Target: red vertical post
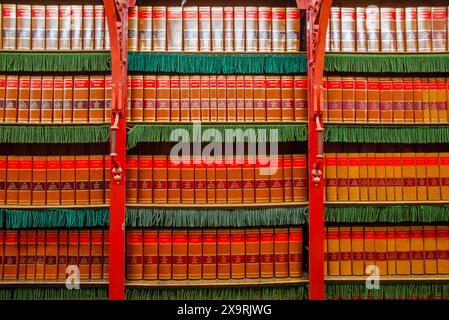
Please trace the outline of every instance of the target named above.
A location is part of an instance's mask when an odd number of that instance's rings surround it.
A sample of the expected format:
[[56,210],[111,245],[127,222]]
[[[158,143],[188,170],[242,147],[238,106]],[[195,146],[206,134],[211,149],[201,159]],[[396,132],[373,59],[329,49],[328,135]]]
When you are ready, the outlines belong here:
[[307,72],[308,78],[308,162],[309,174],[308,178],[309,184],[308,188],[309,194],[309,299],[314,300],[325,300],[324,272],[324,180],[323,176],[324,158],[324,133],[322,115],[322,81],[324,69],[324,55],[327,25],[333,0],[309,0],[307,11],[307,54],[308,68]]
[[124,0],[104,0],[105,13],[109,31],[111,51],[112,81],[112,93],[111,98],[112,110],[111,114],[110,149],[111,164],[110,171],[110,237],[109,254],[110,258],[109,283],[109,300],[124,300],[125,290],[125,212],[126,152],[126,106],[127,98],[126,94],[127,78],[127,31],[128,1]]

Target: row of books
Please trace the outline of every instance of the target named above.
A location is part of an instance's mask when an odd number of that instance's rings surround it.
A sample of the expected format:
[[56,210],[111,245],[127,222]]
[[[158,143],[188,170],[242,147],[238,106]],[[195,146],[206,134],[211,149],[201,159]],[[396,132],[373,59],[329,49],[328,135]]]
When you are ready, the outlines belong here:
[[58,5],[22,4],[2,3],[0,7],[1,16],[0,21],[2,32],[0,38],[0,48],[3,50],[27,50],[44,51],[62,50],[67,51],[72,50],[76,51],[87,50],[110,50],[109,34],[103,5]]
[[367,7],[332,7],[327,33],[326,50],[334,52],[421,52],[443,52],[448,51],[448,7],[432,7],[428,6],[400,8],[390,7],[380,7],[372,5]]
[[449,153],[326,153],[325,162],[326,201],[429,201],[449,200]]
[[54,156],[9,156],[0,156],[0,204],[13,205],[54,206],[63,205],[100,205],[109,203],[109,172],[106,168],[110,167],[109,156],[98,155]]
[[277,278],[290,277],[297,278],[302,276],[302,227],[289,227],[269,228],[228,229],[162,229],[158,230],[150,229],[132,229],[127,231],[127,280],[147,280],[158,279],[162,280],[205,279]]
[[224,158],[220,158],[215,162],[207,162],[199,158],[184,159],[182,163],[178,163],[165,155],[129,155],[127,159],[126,172],[127,179],[126,194],[126,204],[164,203],[185,204],[216,204],[225,203],[238,204],[242,203],[299,202],[307,201],[307,187],[306,156],[298,154],[278,155],[270,164],[258,158],[254,161],[250,158],[236,158],[226,163]]
[[431,78],[417,77],[413,78],[389,77],[327,77],[323,83],[324,110],[324,120],[330,122],[357,122],[364,123],[368,122],[381,123],[448,123],[448,105],[449,81],[445,78]]
[[38,229],[0,230],[0,279],[7,280],[44,280],[66,279],[70,275],[79,279],[107,279],[109,275],[109,231],[97,229]]
[[[443,226],[426,225],[421,226],[353,226],[327,227],[325,244],[326,274],[332,276],[355,275],[369,275],[375,272],[380,275],[400,275],[449,274],[449,226]],[[375,266],[379,269],[375,269],[369,266]]]

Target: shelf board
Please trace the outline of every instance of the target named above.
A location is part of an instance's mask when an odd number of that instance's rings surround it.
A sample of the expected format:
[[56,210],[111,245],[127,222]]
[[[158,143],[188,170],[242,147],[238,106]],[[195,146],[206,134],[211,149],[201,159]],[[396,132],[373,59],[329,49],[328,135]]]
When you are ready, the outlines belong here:
[[264,125],[269,126],[276,125],[305,125],[308,123],[305,121],[295,121],[273,122],[263,122],[253,121],[245,122],[247,121],[242,122],[232,121],[233,122],[219,121],[199,121],[195,122],[191,121],[187,121],[183,122],[179,121],[158,121],[154,122],[136,121],[128,121],[126,126],[145,125],[192,125],[196,123],[200,123],[202,125],[212,126],[215,125],[240,125],[244,126],[255,125]]
[[[63,279],[59,279],[51,280],[46,279],[40,280],[28,280],[22,279],[24,280],[0,280],[0,287],[5,286],[65,286],[67,280]],[[80,280],[80,288],[83,286],[105,286],[109,284],[109,280]]]
[[54,205],[44,206],[22,205],[2,205],[1,204],[0,209],[14,209],[19,210],[32,209],[36,210],[55,209],[86,209],[105,208],[109,208],[110,204],[103,204],[101,205]]
[[399,127],[406,126],[427,127],[431,126],[442,127],[449,127],[449,123],[421,123],[405,122],[401,123],[395,122],[375,122],[377,123],[371,122],[324,122],[324,126],[328,126],[327,125],[331,126],[335,125],[342,126],[348,125],[349,126],[364,126],[373,127],[380,126],[378,127],[385,126],[393,127],[395,126]]
[[264,279],[260,278],[256,279],[244,279],[214,280],[129,280],[124,284],[128,287],[205,287],[209,286],[213,287],[224,286],[222,287],[239,286],[255,286],[278,285],[287,285],[304,284],[308,283],[308,275],[304,274],[302,278],[268,278]]
[[3,126],[13,126],[18,127],[16,126],[25,127],[35,127],[35,126],[39,127],[43,127],[50,126],[48,127],[57,126],[71,126],[75,127],[84,126],[101,126],[110,125],[109,122],[105,122],[89,123],[85,122],[81,123],[33,123],[12,123],[2,122],[1,124],[0,122],[0,127]]
[[[422,281],[433,282],[441,282],[439,281],[449,282],[449,275],[386,275],[382,276],[382,274],[379,278],[380,282],[410,282],[417,281],[424,282]],[[365,282],[368,276],[326,276],[324,281],[333,282]]]
[[347,201],[325,201],[325,206],[345,206],[349,205],[354,206],[375,205],[373,206],[390,205],[439,205],[444,204],[449,205],[449,201],[359,201],[355,202]]
[[159,204],[126,204],[126,207],[147,208],[156,208],[161,209],[165,208],[170,209],[174,208],[191,209],[209,209],[220,208],[224,209],[229,208],[229,209],[242,208],[246,209],[268,207],[266,208],[279,207],[307,206],[309,202],[283,202],[281,203],[254,203],[244,204],[240,203],[232,204],[228,203],[220,204],[173,204],[169,203]]

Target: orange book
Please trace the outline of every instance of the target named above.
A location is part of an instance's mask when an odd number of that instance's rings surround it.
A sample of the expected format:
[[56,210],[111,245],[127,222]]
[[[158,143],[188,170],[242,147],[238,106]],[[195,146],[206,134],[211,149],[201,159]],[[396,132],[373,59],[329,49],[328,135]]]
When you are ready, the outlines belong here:
[[[283,184],[284,188],[283,190],[284,198],[284,202],[293,202],[293,168],[292,155],[283,155]],[[244,185],[244,190],[245,192],[246,188]]]
[[[284,179],[283,174],[284,168],[283,159],[282,155],[273,161],[277,161],[277,166],[270,170],[270,202],[274,203],[277,202],[284,202],[284,193],[283,195],[284,187]],[[298,176],[294,178],[301,179]],[[295,170],[298,171],[298,169]],[[296,156],[295,159],[296,161]]]
[[388,275],[396,275],[396,256],[395,227],[391,226],[387,226],[387,265]]
[[58,229],[50,229],[46,231],[45,248],[45,279],[57,279],[58,277]]
[[90,203],[89,194],[90,185],[89,180],[89,163],[88,156],[82,156],[76,155],[75,160],[75,177],[76,181],[75,196],[76,204],[82,205],[86,205]]
[[352,77],[343,77],[342,80],[342,118],[343,122],[355,122],[355,112],[356,114],[355,105],[355,79]]
[[[270,189],[269,162],[269,158],[261,157],[261,156],[257,158],[255,169],[255,201],[264,203],[270,202]],[[298,177],[299,179],[299,174]]]
[[55,76],[53,81],[54,85],[53,90],[53,113],[52,117],[53,119],[53,123],[62,123],[63,119],[63,96],[64,90],[63,77],[61,76]]
[[201,79],[199,75],[194,75],[190,77],[190,119],[192,122],[196,122],[201,121]]
[[[190,121],[190,89],[189,76],[180,76],[180,121],[182,122],[186,122]],[[161,119],[157,118],[158,122]],[[159,94],[158,96],[158,101],[159,99]]]
[[217,231],[214,229],[203,229],[202,260],[202,279],[215,279],[217,276]]
[[231,235],[229,229],[218,229],[217,234],[217,271],[218,279],[230,279],[231,275]]
[[365,274],[367,274],[366,271],[367,267],[371,265],[375,265],[375,260],[376,256],[375,249],[375,231],[374,227],[364,227],[364,246],[365,264],[364,268],[365,270]]
[[105,122],[104,116],[105,112],[105,76],[90,76],[89,83],[89,123],[101,123]]
[[237,76],[236,77],[236,109],[237,117],[236,119],[238,122],[245,121],[245,113],[246,115],[245,108],[245,85],[244,76],[240,75],[239,75]]
[[[255,159],[249,155],[244,158],[243,169],[242,181],[243,195],[243,203],[255,203]],[[290,173],[290,179],[292,178]],[[290,184],[291,184],[291,180],[290,180]],[[290,163],[291,165],[291,160]]]
[[288,233],[288,228],[278,228],[280,227],[274,229],[274,257],[275,257],[274,261],[275,277],[279,278],[280,277],[288,277],[288,269],[289,264],[288,251],[288,242],[289,238]]
[[19,191],[18,193],[19,187],[19,157],[15,156],[7,156],[6,175],[6,205],[18,205]]
[[359,154],[355,153],[349,153],[347,161],[348,165],[348,188],[349,198],[348,196],[349,201],[360,201],[360,173]]
[[265,228],[260,228],[260,278],[272,278],[274,275],[274,232],[273,228],[269,228],[263,227]]
[[236,77],[233,75],[227,75],[226,78],[226,105],[227,109],[226,116],[226,121],[231,122],[235,122],[237,119],[237,112],[236,105],[237,107],[236,97],[237,99],[236,92]]
[[202,75],[200,78],[200,83],[201,113],[201,121],[207,122],[210,121],[210,100],[209,102],[210,96],[209,92],[210,88],[209,81],[209,76],[207,75]]
[[422,78],[421,81],[422,96],[423,120],[424,123],[430,123],[431,121],[430,99],[429,90],[429,88],[430,90],[428,78]]
[[434,226],[424,225],[423,230],[423,234],[424,238],[423,242],[424,258],[424,270],[425,274],[437,274],[437,244],[436,227]]
[[202,279],[202,272],[203,256],[202,252],[203,248],[202,243],[203,243],[202,236],[202,229],[188,229],[188,250],[187,254],[188,268],[188,279]]
[[[64,76],[63,81],[63,123],[72,123],[73,121],[73,77],[71,76]],[[30,109],[31,107],[31,101],[30,103]],[[31,114],[30,112],[30,116],[31,118]]]
[[292,7],[286,7],[286,42],[287,52],[298,52],[300,49],[300,12],[298,8]]
[[369,78],[368,79],[368,93],[367,98],[368,96],[367,112],[368,122],[380,122],[380,78],[371,77]]
[[254,76],[250,75],[245,75],[244,78],[244,102],[245,122],[250,122],[254,121]]
[[348,201],[349,199],[348,176],[348,163],[347,154],[345,153],[337,153],[337,197],[338,201]]
[[387,247],[387,228],[378,226],[379,227],[374,227],[374,238],[375,260],[375,264],[379,269],[380,275],[388,275],[388,270]]
[[414,106],[414,87],[413,78],[404,78],[403,81],[403,89],[404,111],[404,121],[408,123],[413,122],[415,122],[414,111],[415,107]]
[[446,79],[444,78],[438,78],[436,79],[437,83],[437,101],[438,117],[439,123],[447,123],[448,121],[448,106],[446,84]]
[[216,196],[215,189],[216,187],[215,162],[206,160],[206,175],[207,203],[211,204],[216,202]]
[[153,203],[167,203],[167,157],[160,155],[154,155],[153,158]]
[[43,76],[42,79],[42,86],[41,91],[42,89],[41,104],[41,123],[51,123],[52,121],[53,107],[53,76]]
[[259,122],[265,122],[267,119],[267,110],[266,103],[267,105],[266,95],[265,76],[259,75],[255,75],[253,84],[254,86],[253,104],[254,106],[254,121]]
[[414,101],[413,105],[414,111],[414,115],[415,123],[423,123],[424,121],[423,101],[422,80],[421,78],[413,78],[413,97]]
[[45,271],[45,242],[46,230],[44,229],[40,229],[37,231],[36,252],[36,268],[35,279],[38,280],[43,280],[45,276],[44,277]]
[[392,121],[396,123],[403,123],[404,121],[404,99],[403,82],[403,78],[392,78],[392,103],[393,115],[393,119]]
[[440,179],[440,173],[439,164],[438,153],[426,153],[426,164],[427,180],[427,184],[428,200],[432,201],[436,201],[441,200]]
[[204,52],[210,52],[212,47],[211,38],[211,7],[207,6],[199,6],[198,9],[198,14],[199,20],[198,24],[199,30],[199,51]]
[[[76,183],[75,176],[75,156],[61,156],[61,183],[60,187],[61,193],[61,205],[75,205],[75,187]],[[33,191],[35,188],[34,181],[33,183]],[[33,171],[36,172],[36,167]]]
[[[30,88],[31,80],[29,76],[20,76],[19,81],[18,104],[18,112],[17,123],[26,123],[29,121],[30,101]],[[2,95],[2,105],[4,98]]]
[[207,203],[207,188],[206,190],[207,184],[207,177],[206,166],[204,162],[200,157],[196,158],[194,158],[194,176],[195,182],[194,186],[195,190],[195,203],[199,204],[203,204]]
[[[20,205],[31,205],[31,200],[32,192],[31,194],[32,182],[32,156],[21,156],[19,159],[19,164],[18,187],[19,188],[18,203]],[[43,191],[44,189],[43,199],[45,205],[45,182]]]
[[168,158],[167,184],[167,191],[168,203],[181,203],[181,163],[177,163]]
[[16,44],[18,50],[31,50],[31,40],[30,42],[31,34],[31,5],[20,5],[20,3],[17,7],[17,27],[16,25],[17,31],[17,40]]
[[[138,25],[138,50],[142,52],[147,52],[152,50],[152,6],[138,6],[138,17],[137,21]],[[97,24],[95,27],[97,28]]]
[[325,193],[326,191],[325,197],[326,201],[337,201],[337,159],[335,153],[325,153],[325,184],[326,188]]
[[[308,109],[307,104],[308,98],[307,96],[308,92],[307,85],[308,85],[307,80],[305,76],[295,76],[294,79],[294,117],[295,121],[307,121],[307,115]],[[327,107],[329,104],[327,102]]]
[[217,77],[213,75],[209,75],[209,92],[210,98],[209,96],[210,112],[210,121],[212,122],[217,121],[217,111],[218,113],[217,106]]
[[66,277],[66,268],[68,264],[67,256],[68,252],[68,230],[66,229],[60,229],[59,231],[58,242],[58,274],[57,278],[60,279],[65,279]]
[[96,205],[105,203],[104,198],[104,155],[89,155],[89,177],[90,183],[89,194],[90,204],[96,204]]
[[273,7],[272,10],[272,52],[285,52],[286,50],[286,7]]
[[187,259],[188,249],[187,234],[187,230],[174,229],[172,232],[172,243],[173,241],[172,250],[172,278],[175,280],[180,280],[187,279]]
[[416,153],[415,158],[416,172],[417,194],[417,200],[425,201],[428,200],[427,193],[428,191],[427,186],[426,165],[426,154],[424,153]]
[[289,277],[297,278],[301,277],[302,273],[302,268],[303,256],[302,252],[303,240],[303,234],[302,227],[290,227],[289,230]]
[[[177,75],[171,75],[170,78],[170,121],[175,122],[180,121],[180,77]],[[144,102],[145,104],[145,99]]]
[[[0,230],[0,279],[4,278],[3,277],[3,273],[4,259],[4,240],[5,242],[4,235],[4,230]],[[1,7],[0,9],[1,11]]]
[[414,274],[420,275],[424,274],[424,241],[423,226],[410,226],[410,238],[411,260],[411,273]]
[[212,49],[213,52],[224,52],[224,16],[223,7],[211,7],[211,21],[214,21],[211,24]]
[[437,249],[437,260],[438,274],[449,274],[449,226],[436,226]]
[[[4,114],[6,103],[5,99],[6,95],[6,85],[7,83],[6,78],[7,80],[6,75],[0,75],[0,122],[3,122],[4,120]],[[29,105],[29,100],[28,102],[28,107]],[[28,96],[29,98],[29,93]]]
[[128,42],[127,46],[128,50],[129,51],[133,52],[138,50],[138,8],[139,7],[135,6],[134,7],[130,7],[128,10],[128,21],[127,25],[128,29],[128,35],[127,33]]
[[126,231],[126,259],[127,263],[126,268],[126,275],[127,279],[132,280],[143,280],[143,231],[140,229],[130,229]]
[[[216,187],[215,191],[215,195],[216,203],[227,203],[227,169],[225,161],[222,157],[215,164],[215,187]],[[256,187],[257,189],[257,184]]]
[[195,203],[195,178],[194,163],[192,158],[187,159],[183,159],[181,166],[181,202],[184,203],[191,204]]
[[246,228],[245,244],[246,264],[246,278],[260,278],[260,247],[259,228]]
[[133,204],[137,203],[138,183],[138,155],[128,155],[126,161],[126,203]]
[[3,273],[3,280],[16,280],[18,277],[19,243],[19,230],[14,230],[6,229],[4,237],[4,250]]
[[364,243],[363,238],[364,234],[363,231],[363,227],[359,226],[352,226],[351,229],[351,252],[352,274],[355,275],[365,275],[364,264]]
[[393,122],[393,99],[392,82],[391,78],[380,78],[380,122],[384,122],[389,123]]
[[439,153],[440,179],[441,177],[441,199],[444,200],[449,200],[449,153]]
[[395,199],[395,174],[394,169],[395,171],[393,153],[385,153],[385,170],[386,200],[389,201],[394,201]]
[[377,153],[375,154],[376,160],[375,172],[376,180],[376,200],[379,201],[385,201],[387,200],[386,189],[387,191],[386,182],[386,178],[385,153]]
[[33,159],[33,172],[32,195],[32,204],[34,205],[41,206],[46,204],[46,183],[47,179],[46,175],[47,171],[47,162],[45,156],[34,156]]
[[338,231],[339,235],[339,260],[340,266],[339,264],[340,275],[352,275],[353,273],[352,269],[351,252],[352,252],[351,245],[351,227],[347,226],[340,226]]
[[139,155],[138,162],[138,174],[137,197],[137,202],[142,204],[144,203],[148,204],[153,202],[152,192],[153,180],[153,163],[152,156],[143,155]]
[[90,230],[85,230],[81,229],[79,232],[79,252],[78,261],[79,265],[80,279],[90,279],[90,251],[91,247]]
[[395,186],[395,200],[397,201],[401,201],[404,199],[403,194],[403,182],[401,160],[401,154],[399,153],[394,153],[393,156],[393,162]]
[[153,6],[153,14],[152,19],[153,23],[152,27],[153,31],[153,51],[166,51],[167,45],[166,47],[167,37],[167,29],[166,25],[167,19],[167,7],[161,6]]
[[91,261],[90,259],[91,265],[91,274],[90,279],[102,279],[102,269],[103,247],[103,230],[97,229],[93,229],[95,230],[91,230]]
[[307,191],[308,190],[307,185],[307,160],[306,155],[302,155],[292,154],[292,165],[293,187],[293,200],[296,202],[300,202],[307,201],[308,196]]
[[266,76],[266,95],[267,121],[276,122],[281,121],[282,114],[281,103],[281,82],[279,76]]
[[340,275],[340,271],[339,258],[340,254],[339,239],[339,227],[327,227],[327,239],[328,261],[328,275],[333,276]]
[[408,201],[417,201],[417,176],[415,163],[416,161],[414,153],[402,153],[402,166],[403,188],[403,200]]
[[78,230],[74,229],[69,229],[68,234],[68,248],[67,261],[67,265],[77,265],[78,267],[79,260],[78,255],[79,257],[79,237]]
[[73,123],[84,123],[88,122],[88,114],[89,92],[89,76],[74,76],[73,87]]
[[327,86],[327,90],[328,122],[342,122],[342,81],[341,77],[328,77]]
[[[144,75],[143,84],[143,121],[148,122],[154,122],[156,119],[156,75]],[[179,89],[179,84],[178,87]]]
[[158,279],[158,231],[154,229],[144,229],[143,232],[143,280],[153,280]]
[[281,76],[281,97],[282,121],[285,122],[294,121],[294,107],[295,103],[294,96],[294,76]]
[[231,279],[241,279],[245,277],[245,229],[231,229]]
[[160,280],[168,280],[172,278],[172,230],[159,230],[158,239],[158,245],[159,243],[158,252],[158,276]]
[[166,75],[158,75],[156,79],[156,98],[157,96],[156,105],[156,120],[159,121],[165,122],[170,120],[170,76]]
[[439,123],[438,100],[438,99],[437,78],[430,78],[429,81],[429,98],[430,118],[430,122],[433,123]]
[[411,275],[410,246],[410,231],[409,227],[404,227],[395,227],[396,243],[396,270],[398,275]]
[[[18,95],[19,91],[19,77],[14,75],[7,75],[6,80],[6,89],[4,107],[4,122],[11,122],[13,123],[17,121]],[[37,90],[31,90],[30,99],[30,108],[33,108],[34,94]],[[40,84],[39,86],[39,112],[40,110]],[[33,89],[33,80],[31,83]],[[30,122],[34,122],[31,119]],[[36,121],[39,122],[39,120]]]
[[103,237],[103,279],[108,279],[109,277],[109,230],[104,230]]
[[5,204],[6,196],[7,178],[6,180],[7,173],[7,169],[6,171],[7,165],[7,157],[5,156],[0,156],[0,205]]
[[[26,279],[27,253],[27,230],[19,230],[19,238],[18,247],[19,245],[18,254],[19,252],[18,259],[18,276],[17,278],[22,280]],[[0,242],[1,248],[0,246],[1,255],[3,255],[3,244],[2,246]],[[0,232],[0,237],[3,237],[3,229],[1,233]],[[3,262],[2,260],[0,263],[2,264]]]
[[[26,279],[29,280],[34,280],[35,278],[36,266],[36,260],[37,238],[37,232],[35,229],[31,229],[27,231],[27,238],[26,242],[27,246],[26,259]],[[65,267],[67,266],[64,266],[64,279],[65,277]],[[1,237],[1,232],[0,235]]]

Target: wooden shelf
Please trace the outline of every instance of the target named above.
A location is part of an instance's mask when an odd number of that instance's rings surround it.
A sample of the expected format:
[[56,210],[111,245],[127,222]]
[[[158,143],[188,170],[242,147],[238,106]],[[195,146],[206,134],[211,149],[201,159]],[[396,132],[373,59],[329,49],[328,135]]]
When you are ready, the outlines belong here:
[[[384,275],[379,278],[380,282],[410,282],[417,281],[438,282],[440,281],[449,282],[449,275]],[[333,282],[365,282],[368,276],[326,276],[324,281]]]
[[109,208],[109,204],[103,204],[101,205],[54,205],[44,206],[22,205],[2,205],[1,204],[0,209],[12,209],[19,210],[32,209],[36,210],[55,209],[88,209],[105,208]]
[[325,201],[325,206],[345,206],[349,205],[353,206],[372,205],[380,206],[383,205],[439,205],[444,204],[449,205],[449,201],[445,200],[447,201],[359,201],[355,202],[347,201]]
[[217,208],[226,209],[231,209],[242,208],[246,209],[266,207],[272,208],[273,207],[284,207],[303,206],[307,206],[309,202],[285,202],[281,203],[256,203],[244,204],[240,203],[232,204],[228,203],[220,204],[173,204],[169,203],[159,204],[126,204],[126,207],[147,208],[154,208],[161,209],[165,208],[170,209],[176,208],[189,209],[213,209]]
[[[64,286],[65,288],[66,280],[64,279],[48,280],[27,280],[24,279],[20,280],[0,280],[0,287],[5,286]],[[110,282],[107,280],[80,280],[80,289],[83,286],[107,286]]]

